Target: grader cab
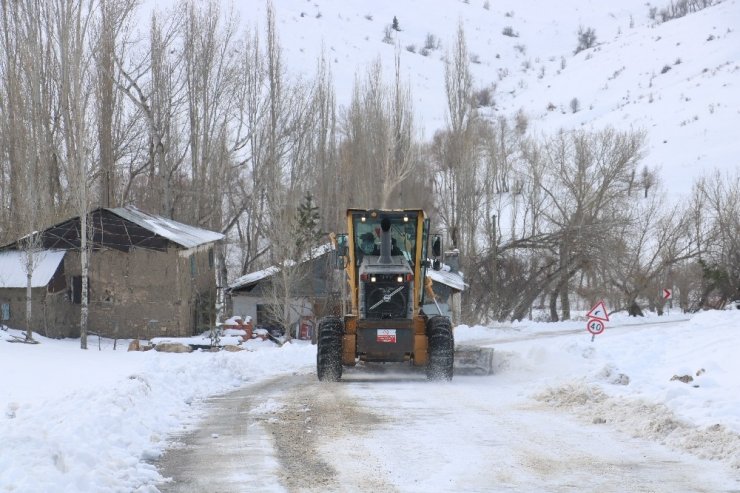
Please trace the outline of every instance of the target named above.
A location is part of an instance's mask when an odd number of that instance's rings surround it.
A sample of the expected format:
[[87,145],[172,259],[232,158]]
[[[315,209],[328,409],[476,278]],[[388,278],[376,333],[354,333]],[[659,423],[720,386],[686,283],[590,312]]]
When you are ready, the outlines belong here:
[[341,379],[343,366],[354,366],[358,361],[371,362],[409,362],[415,366],[426,367],[427,378],[431,380],[451,380],[453,375],[454,341],[450,319],[436,306],[431,289],[431,281],[427,281],[427,269],[438,267],[441,254],[441,238],[429,234],[430,221],[422,210],[371,210],[349,209],[347,213],[347,234],[337,236],[337,252],[344,265],[348,303],[343,317],[324,317],[318,324],[317,371],[319,380],[334,381]]

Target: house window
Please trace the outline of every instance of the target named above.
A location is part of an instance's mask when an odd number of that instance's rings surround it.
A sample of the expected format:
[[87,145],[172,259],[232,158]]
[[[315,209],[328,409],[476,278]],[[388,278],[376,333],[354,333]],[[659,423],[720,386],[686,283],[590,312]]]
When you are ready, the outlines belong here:
[[10,304],[8,303],[4,303],[0,306],[0,310],[1,320],[4,321],[10,320]]
[[196,262],[195,255],[191,255],[190,258],[190,270],[191,276],[192,278],[196,277],[197,270],[196,266]]
[[277,326],[278,324],[274,317],[276,307],[274,305],[264,304],[256,304],[256,319],[257,325],[265,327]]
[[[73,287],[72,292],[72,300],[73,304],[78,304],[78,305],[82,303],[82,276],[74,276],[72,279],[72,283]],[[88,302],[90,298],[90,282],[88,278],[87,288]]]
[[209,268],[212,269],[214,268],[214,253],[213,249],[212,249],[208,251],[208,260]]

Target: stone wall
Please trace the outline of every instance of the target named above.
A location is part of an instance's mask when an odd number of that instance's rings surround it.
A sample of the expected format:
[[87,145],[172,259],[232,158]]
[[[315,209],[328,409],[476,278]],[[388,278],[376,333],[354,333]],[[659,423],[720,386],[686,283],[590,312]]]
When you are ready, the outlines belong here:
[[[90,257],[88,331],[105,337],[150,339],[159,336],[189,336],[207,329],[215,323],[215,301],[216,297],[215,274],[211,251],[212,245],[186,250],[174,248],[163,251],[135,248],[128,252],[111,249],[95,250]],[[32,329],[49,337],[79,337],[80,304],[73,302],[74,279],[81,276],[80,252],[69,251],[65,256],[63,269],[54,283],[57,292],[50,292],[47,287],[33,289],[33,308]],[[0,303],[10,304],[10,320],[0,322],[17,329],[26,329],[25,308],[25,288],[0,289]]]
[[[170,248],[165,252],[143,249],[133,249],[128,253],[115,250],[96,251],[92,256],[90,268],[89,331],[113,338],[132,338],[147,339],[160,336],[182,337],[192,335],[197,332],[195,316],[198,297],[210,296],[215,301],[215,273],[209,262],[208,249],[186,251]],[[68,255],[66,269],[68,279],[80,275],[79,254]],[[194,258],[192,266],[190,256]],[[195,277],[191,268],[195,268]]]
[[[54,293],[49,293],[46,287],[32,288],[32,315],[31,326],[33,330],[47,337],[58,338],[79,336],[79,314],[75,312],[70,302],[66,290]],[[9,304],[10,320],[0,320],[0,323],[16,329],[26,330],[26,289],[22,288],[0,289],[0,305]]]

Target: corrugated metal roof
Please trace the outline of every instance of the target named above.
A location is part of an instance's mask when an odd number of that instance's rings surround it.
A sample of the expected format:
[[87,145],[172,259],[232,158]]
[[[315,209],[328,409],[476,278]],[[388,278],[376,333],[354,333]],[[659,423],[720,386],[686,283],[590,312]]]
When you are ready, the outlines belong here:
[[[27,258],[27,251],[9,250],[0,252],[0,288],[25,288],[27,284],[27,275],[25,269]],[[34,253],[34,265],[31,283],[33,288],[47,286],[63,259],[66,252],[61,250],[42,250]]]
[[452,288],[460,291],[464,291],[467,285],[460,273],[454,273],[442,270],[437,271],[432,269],[428,269],[427,274],[433,281],[441,283],[451,287]]
[[[231,290],[245,287],[272,276],[281,270],[276,266],[271,266],[262,270],[249,273],[234,280],[227,288]],[[333,250],[333,245],[330,243],[325,243],[312,249],[301,262],[302,263],[319,257]],[[290,265],[293,261],[288,261]]]
[[229,289],[234,289],[250,285],[255,283],[266,278],[270,277],[279,271],[278,267],[272,266],[266,269],[254,272],[249,273],[236,279],[229,285]]
[[142,227],[177,244],[186,248],[191,248],[220,240],[224,238],[223,234],[188,225],[169,219],[144,212],[133,206],[127,206],[122,208],[113,208],[108,210],[117,215]]

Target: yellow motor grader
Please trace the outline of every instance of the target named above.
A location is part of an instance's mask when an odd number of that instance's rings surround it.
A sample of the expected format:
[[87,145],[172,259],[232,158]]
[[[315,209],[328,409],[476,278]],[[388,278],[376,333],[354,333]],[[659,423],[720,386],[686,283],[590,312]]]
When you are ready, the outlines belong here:
[[430,220],[421,209],[377,210],[348,209],[347,214],[347,233],[335,236],[337,255],[343,265],[347,284],[344,291],[349,302],[342,317],[326,317],[320,320],[317,329],[317,373],[320,381],[336,381],[341,378],[343,366],[354,366],[358,361],[371,362],[410,362],[415,366],[426,367],[427,378],[431,380],[452,380],[455,355],[454,338],[450,318],[435,300],[427,270],[431,268],[439,269],[442,247],[440,235],[429,235]]

